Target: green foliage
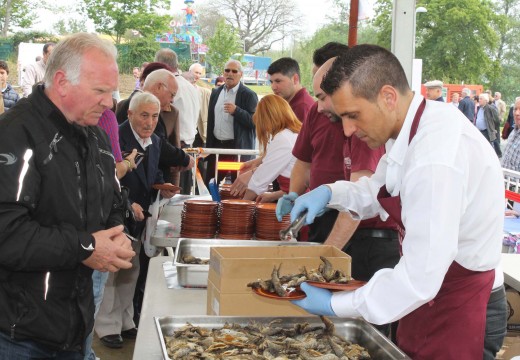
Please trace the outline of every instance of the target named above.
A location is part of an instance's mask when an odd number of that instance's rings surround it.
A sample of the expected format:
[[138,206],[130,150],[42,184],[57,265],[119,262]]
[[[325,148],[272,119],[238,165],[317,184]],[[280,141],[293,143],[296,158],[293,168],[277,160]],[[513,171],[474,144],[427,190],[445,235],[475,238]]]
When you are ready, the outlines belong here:
[[[10,0],[10,14],[9,23],[7,26],[7,31],[11,31],[12,27],[27,28],[32,26],[36,18],[36,14],[33,12],[36,8],[36,3],[30,1],[24,0]],[[5,25],[6,12],[8,4],[8,0],[0,0],[0,27],[2,30]]]
[[76,19],[61,19],[54,24],[53,28],[56,33],[60,35],[65,35],[72,34],[80,32],[86,32],[87,28],[84,21]]
[[377,35],[374,44],[381,46],[387,49],[391,48],[392,21],[392,16],[393,0],[377,0],[374,6],[375,8],[375,17],[372,23],[375,29]]
[[83,0],[83,6],[82,10],[94,23],[98,32],[109,35],[113,38],[116,44],[120,44],[124,35],[127,30],[134,30],[138,31],[145,37],[153,36],[158,33],[161,33],[168,29],[169,17],[155,14],[155,9],[166,8],[170,3],[163,0]]
[[117,45],[119,55],[118,60],[119,69],[121,73],[131,74],[133,67],[140,67],[143,62],[148,62],[155,57],[155,53],[160,49],[160,44],[153,38],[141,38],[143,37],[133,39],[125,44]]
[[57,43],[60,39],[55,35],[46,32],[36,31],[31,31],[29,32],[18,32],[14,34],[11,38],[13,43],[15,53],[18,53],[18,47],[21,42],[46,43],[50,42]]
[[498,39],[490,24],[494,19],[495,15],[489,2],[478,0],[466,0],[463,7],[455,0],[430,0],[427,4],[428,12],[423,16],[417,17],[417,27],[422,39],[416,49],[417,58],[423,58],[423,78],[427,80],[436,78],[448,83],[460,83],[464,82],[470,84],[486,82],[494,72],[494,65],[489,55],[494,52]]
[[222,19],[217,22],[215,33],[212,38],[208,38],[207,43],[209,50],[207,54],[207,60],[213,70],[212,71],[216,74],[222,73],[226,62],[230,59],[233,54],[238,52],[242,52],[242,47],[235,30]]
[[520,0],[505,0],[494,3],[497,15],[491,26],[494,28],[499,38],[496,51],[492,56],[497,67],[490,77],[489,86],[493,91],[501,91],[503,100],[507,103],[512,103],[516,96],[520,96],[520,64],[518,56],[520,52]]

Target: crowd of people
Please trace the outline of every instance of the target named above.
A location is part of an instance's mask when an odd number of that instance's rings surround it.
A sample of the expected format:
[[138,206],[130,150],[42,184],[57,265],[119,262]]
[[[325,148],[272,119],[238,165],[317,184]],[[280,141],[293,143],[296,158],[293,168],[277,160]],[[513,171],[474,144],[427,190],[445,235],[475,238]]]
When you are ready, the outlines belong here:
[[[352,277],[368,283],[357,291],[333,293],[303,283],[307,298],[293,302],[314,315],[365,317],[414,359],[493,359],[505,336],[506,310],[503,274],[499,268],[504,204],[501,165],[516,170],[519,166],[520,97],[515,100],[506,148],[501,156],[499,126],[506,111],[497,92],[493,103],[487,93],[479,94],[479,103],[476,107],[467,88],[449,104],[442,104],[442,81],[427,82],[427,97],[412,92],[401,65],[395,56],[379,46],[361,45],[351,48],[331,41],[313,52],[313,98],[302,84],[299,63],[288,56],[274,61],[267,69],[273,93],[262,98],[242,83],[242,62],[230,58],[212,90],[197,84],[205,69],[196,63],[182,73],[175,51],[165,48],[159,50],[151,61],[133,69],[135,88],[129,98],[117,101],[118,75],[115,46],[91,34],[74,34],[56,44],[48,44],[38,65],[44,69],[43,77],[23,91],[29,94],[19,101],[7,89],[4,93],[4,114],[0,120],[0,156],[6,159],[0,168],[0,235],[0,357],[95,360],[91,344],[94,331],[106,347],[119,348],[137,335],[149,257],[143,242],[150,207],[155,200],[193,191],[191,170],[196,166],[205,172],[206,184],[215,176],[215,158],[211,156],[201,165],[182,149],[198,146],[222,149],[260,149],[260,156],[246,158],[232,183],[231,194],[255,201],[275,203],[278,220],[290,213],[292,221],[305,211],[308,230],[301,239],[337,246],[352,257]],[[0,60],[0,85],[5,84],[9,70]],[[236,161],[235,155],[222,155],[219,159]]]
[[[498,157],[502,158],[501,138],[507,140],[509,136],[515,127],[514,115],[515,103],[510,108],[507,117],[505,116],[507,109],[506,103],[502,100],[502,94],[499,92],[495,92],[493,97],[490,89],[480,94],[475,94],[477,93],[464,86],[461,91],[460,95],[456,92],[451,93],[451,104],[457,108],[480,130],[482,134],[492,145]],[[432,100],[444,102],[443,91],[443,82],[439,80],[434,80],[425,83],[426,93],[426,98]],[[520,166],[515,167],[520,169]],[[502,123],[503,127],[501,132]]]

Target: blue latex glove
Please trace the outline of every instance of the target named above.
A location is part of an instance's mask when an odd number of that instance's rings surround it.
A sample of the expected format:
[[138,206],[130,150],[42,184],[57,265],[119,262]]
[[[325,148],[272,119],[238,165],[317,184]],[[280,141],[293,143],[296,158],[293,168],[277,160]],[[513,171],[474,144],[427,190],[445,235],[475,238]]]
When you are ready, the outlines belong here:
[[332,292],[326,289],[315,287],[304,282],[300,286],[301,290],[303,290],[306,294],[306,298],[299,300],[292,300],[291,302],[296,305],[308,312],[315,315],[336,316],[331,306],[331,302]]
[[317,188],[299,197],[295,201],[294,206],[291,211],[291,222],[293,222],[298,218],[300,214],[306,210],[308,211],[306,217],[305,225],[312,224],[316,216],[321,216],[326,210],[326,206],[331,198],[331,191],[329,187],[325,185],[322,185]]
[[298,194],[295,192],[291,192],[288,194],[286,194],[279,198],[277,203],[276,210],[276,216],[278,220],[278,221],[282,221],[283,216],[289,214],[294,205],[294,201],[298,198]]

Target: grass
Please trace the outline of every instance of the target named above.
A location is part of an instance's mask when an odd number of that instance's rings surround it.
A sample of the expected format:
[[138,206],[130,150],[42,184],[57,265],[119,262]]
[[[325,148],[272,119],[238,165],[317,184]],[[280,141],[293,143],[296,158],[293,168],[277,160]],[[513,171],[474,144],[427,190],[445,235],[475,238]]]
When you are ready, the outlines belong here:
[[262,96],[273,93],[270,86],[268,85],[247,85],[248,89],[249,88],[257,94],[257,95]]

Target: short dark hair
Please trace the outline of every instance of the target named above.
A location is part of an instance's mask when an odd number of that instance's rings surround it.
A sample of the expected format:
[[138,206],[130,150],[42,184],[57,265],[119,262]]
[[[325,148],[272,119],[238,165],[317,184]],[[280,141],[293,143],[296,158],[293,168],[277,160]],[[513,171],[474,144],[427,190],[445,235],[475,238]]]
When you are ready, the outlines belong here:
[[278,73],[280,73],[285,76],[290,77],[296,73],[300,79],[300,70],[299,65],[297,61],[289,57],[283,57],[273,62],[268,68],[267,73],[271,75]]
[[48,48],[52,46],[53,48],[55,45],[55,43],[51,43],[53,42],[44,44],[43,49],[43,54],[47,54],[48,52]]
[[324,77],[321,87],[328,95],[332,95],[336,91],[347,81],[351,85],[353,96],[362,97],[370,101],[375,101],[379,92],[384,85],[390,85],[397,89],[402,95],[411,90],[410,89],[404,70],[396,56],[386,49],[376,45],[363,44],[352,47],[344,54],[336,58],[331,67]]
[[9,73],[9,68],[7,62],[3,60],[0,60],[0,69],[4,69],[5,70],[8,75]]
[[325,62],[334,57],[340,56],[350,49],[349,48],[348,45],[337,42],[330,42],[315,50],[313,56],[313,62],[317,67],[321,67]]

